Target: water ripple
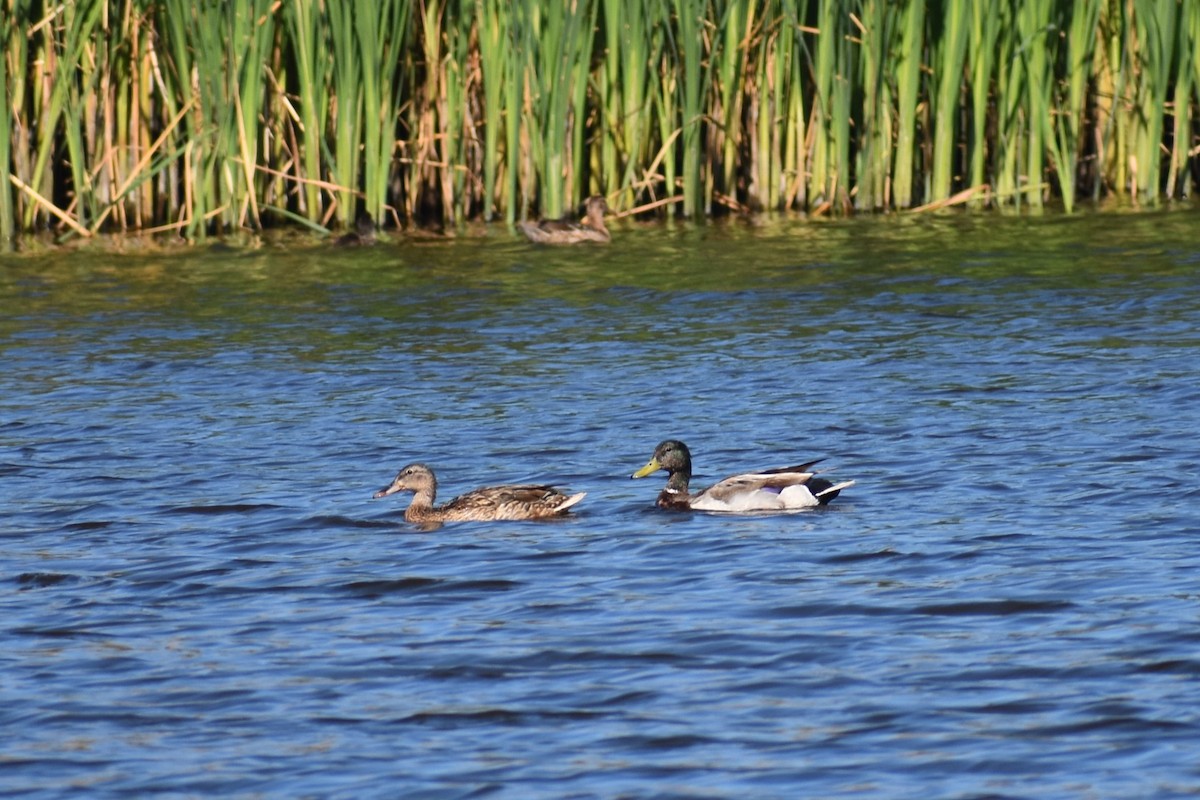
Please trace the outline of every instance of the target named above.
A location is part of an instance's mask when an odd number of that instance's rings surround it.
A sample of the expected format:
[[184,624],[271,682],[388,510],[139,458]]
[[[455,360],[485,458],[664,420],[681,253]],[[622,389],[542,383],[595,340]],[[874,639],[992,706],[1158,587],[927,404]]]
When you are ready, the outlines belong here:
[[[118,260],[0,261],[0,298],[21,313],[0,317],[0,505],[4,510],[0,724],[8,734],[0,782],[14,796],[124,796],[521,797],[1164,797],[1193,795],[1200,778],[1190,756],[1200,732],[1196,452],[1200,393],[1190,369],[1200,347],[1194,218],[1183,213],[1110,217],[782,222],[749,232],[725,225],[627,230],[610,248],[564,252],[495,237],[386,245],[352,255],[265,250],[228,259],[127,255]],[[857,485],[819,513],[739,517],[662,513],[652,506],[663,479],[628,480],[668,435],[693,446],[697,485],[733,472],[817,459]],[[436,465],[442,499],[485,483],[550,480],[589,494],[571,518],[538,525],[464,523],[426,531],[403,521],[403,504],[368,499],[404,463],[420,459]]]

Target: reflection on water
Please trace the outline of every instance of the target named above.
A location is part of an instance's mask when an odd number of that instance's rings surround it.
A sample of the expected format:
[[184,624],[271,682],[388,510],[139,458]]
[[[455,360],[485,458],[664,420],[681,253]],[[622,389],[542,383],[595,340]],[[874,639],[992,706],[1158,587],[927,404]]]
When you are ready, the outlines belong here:
[[[505,790],[515,796],[1171,796],[1195,791],[1199,661],[1195,649],[1197,490],[1198,239],[1188,212],[1060,218],[939,217],[616,229],[611,247],[541,248],[496,228],[480,239],[392,242],[353,251],[307,248],[132,254],[17,255],[0,259],[0,505],[4,510],[2,726],[10,735],[0,784],[20,793],[85,787],[89,795],[219,794],[464,796]],[[692,446],[698,485],[734,472],[825,457],[836,478],[858,481],[827,509],[781,517],[668,514],[652,508],[659,483],[627,479],[658,441],[671,436]],[[425,533],[402,522],[402,506],[369,498],[403,463],[433,464],[443,498],[492,482],[554,481],[589,494],[572,518],[549,523],[464,523]]]

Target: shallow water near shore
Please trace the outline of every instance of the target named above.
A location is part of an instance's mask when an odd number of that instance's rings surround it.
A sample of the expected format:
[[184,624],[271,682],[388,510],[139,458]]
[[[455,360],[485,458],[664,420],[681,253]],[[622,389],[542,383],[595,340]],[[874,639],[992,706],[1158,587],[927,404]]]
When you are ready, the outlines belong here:
[[[10,796],[509,797],[1179,797],[1200,794],[1200,578],[1197,432],[1200,428],[1200,227],[1193,212],[1022,218],[984,216],[615,228],[612,246],[559,249],[528,245],[499,227],[478,238],[388,242],[363,250],[312,248],[0,256],[0,613],[0,724],[6,732],[0,786]],[[824,458],[833,478],[858,482],[826,509],[782,516],[675,515],[652,508],[665,476],[629,480],[664,437],[690,444],[700,487],[729,473]],[[404,464],[418,459],[438,470],[442,499],[489,482],[546,481],[589,494],[572,517],[548,523],[456,523],[428,533],[403,523],[404,498],[369,499]]]

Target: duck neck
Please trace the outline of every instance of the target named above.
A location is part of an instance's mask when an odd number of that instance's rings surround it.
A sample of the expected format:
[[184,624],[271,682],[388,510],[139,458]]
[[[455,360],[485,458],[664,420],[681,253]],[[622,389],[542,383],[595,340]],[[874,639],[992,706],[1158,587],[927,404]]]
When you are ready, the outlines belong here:
[[588,227],[606,236],[611,236],[605,225],[603,212],[598,209],[590,208],[587,215],[586,222]]
[[679,469],[670,472],[666,486],[665,491],[671,494],[686,497],[688,493],[688,490],[691,474],[689,469]]
[[433,511],[433,504],[435,496],[436,488],[424,488],[415,492],[408,508],[405,513],[405,517],[410,521],[416,521],[428,518]]

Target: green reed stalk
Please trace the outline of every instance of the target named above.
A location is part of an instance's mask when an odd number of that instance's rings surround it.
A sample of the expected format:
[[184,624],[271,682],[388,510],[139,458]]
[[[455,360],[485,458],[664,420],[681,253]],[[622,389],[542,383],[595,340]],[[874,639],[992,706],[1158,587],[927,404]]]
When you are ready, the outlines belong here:
[[831,154],[833,150],[831,124],[833,112],[833,85],[835,65],[843,33],[840,16],[840,6],[837,0],[821,0],[818,4],[818,29],[815,58],[812,109],[812,130],[813,144],[810,162],[810,192],[816,200],[832,200],[831,193],[834,187],[834,171],[831,164]]
[[[555,188],[542,185],[537,176],[546,179],[547,143],[550,133],[543,126],[543,121],[565,125],[559,114],[555,120],[546,120],[551,102],[550,92],[557,83],[552,56],[547,58],[540,45],[541,30],[544,26],[539,7],[528,0],[523,0],[510,7],[516,12],[514,22],[520,38],[520,61],[517,79],[522,95],[520,105],[522,112],[521,140],[524,146],[520,154],[522,165],[520,182],[523,208],[539,202],[543,212],[551,216],[559,216],[562,212],[561,188],[555,180]],[[541,60],[548,60],[544,73],[551,86],[541,87],[536,77],[543,72]],[[561,22],[563,11],[559,9],[554,19]],[[559,140],[549,146],[560,147]]]
[[[1020,4],[1017,14],[1018,32],[1021,38],[1020,56],[1024,62],[1025,89],[1028,141],[1026,149],[1026,174],[1029,185],[1026,197],[1029,203],[1036,208],[1042,207],[1044,192],[1042,188],[1045,158],[1047,154],[1047,141],[1053,138],[1050,104],[1051,83],[1049,49],[1056,42],[1057,28],[1050,24],[1051,0],[1031,0]],[[1066,165],[1065,155],[1053,148],[1050,153],[1055,169],[1061,175]]]
[[[332,158],[328,162],[330,180],[338,186],[335,192],[337,218],[345,228],[352,226],[356,216],[355,188],[359,185],[360,163],[359,155],[364,136],[363,128],[364,106],[363,90],[364,84],[363,43],[359,38],[355,19],[358,14],[370,14],[371,4],[365,3],[341,2],[333,2],[326,5],[332,70],[329,90],[333,99],[331,107],[331,120],[333,141]],[[431,13],[436,13],[436,3],[430,3]]]
[[1191,144],[1191,101],[1194,75],[1193,66],[1195,58],[1191,45],[1193,19],[1196,15],[1196,3],[1190,2],[1180,11],[1177,26],[1175,81],[1173,88],[1171,145],[1169,153],[1167,177],[1163,194],[1171,200],[1187,189],[1179,186],[1181,179],[1186,182],[1187,159]]
[[447,6],[447,14],[452,16],[452,22],[445,26],[446,55],[439,67],[442,92],[438,102],[439,132],[441,143],[441,175],[443,219],[449,223],[464,220],[469,210],[470,198],[465,188],[469,165],[467,147],[471,134],[467,129],[469,48],[472,24],[471,8],[466,1],[460,5],[458,0],[452,0]]
[[1133,0],[1136,47],[1136,83],[1134,99],[1136,112],[1134,156],[1136,160],[1135,190],[1140,201],[1157,200],[1162,161],[1158,154],[1162,145],[1163,115],[1170,78],[1177,11],[1177,3],[1172,0]]
[[544,134],[539,125],[546,99],[545,94],[536,90],[536,84],[532,82],[538,71],[538,31],[540,24],[538,9],[530,0],[521,0],[510,4],[508,11],[512,14],[513,38],[513,49],[515,61],[508,107],[521,115],[515,134],[511,134],[509,156],[515,186],[519,191],[519,211],[522,218],[531,207],[536,210],[538,199],[537,165],[543,162]]
[[[972,5],[969,46],[971,116],[968,145],[969,177],[967,182],[969,187],[979,187],[987,181],[987,159],[989,147],[988,132],[988,112],[991,101],[992,80],[996,66],[996,56],[1000,43],[1000,15],[999,0],[972,0]],[[971,202],[975,207],[986,202],[979,196]]]
[[151,27],[140,11],[131,7],[128,12],[129,72],[133,79],[129,87],[128,98],[127,128],[123,134],[129,146],[122,170],[125,182],[130,185],[126,201],[133,218],[123,212],[121,222],[123,228],[141,229],[153,223],[154,200],[153,183],[135,173],[151,148],[150,110],[153,106],[153,74],[151,60],[148,55],[152,47],[150,36]]
[[366,213],[377,223],[382,222],[388,197],[399,112],[397,67],[407,47],[412,9],[411,0],[379,0],[375,2],[360,2],[355,18],[355,37],[359,44],[362,58],[363,144],[362,175],[363,203]]
[[227,18],[221,21],[227,37],[224,50],[226,80],[222,87],[225,103],[224,114],[218,117],[222,143],[220,171],[224,189],[222,200],[231,208],[223,217],[232,226],[261,228],[257,197],[257,143],[255,134],[263,99],[263,70],[272,37],[273,21],[269,13],[270,3],[263,0],[252,0],[225,12]]
[[751,82],[748,86],[746,102],[751,125],[747,135],[751,146],[750,163],[745,167],[749,175],[746,199],[751,207],[775,208],[779,200],[780,138],[777,134],[776,119],[782,106],[778,93],[781,80],[779,65],[781,59],[777,48],[779,36],[777,10],[773,2],[764,9],[763,30],[758,37]]
[[0,142],[0,252],[16,234],[16,206],[14,202],[13,187],[9,179],[11,167],[13,146],[12,137],[14,117],[12,98],[16,96],[18,81],[15,75],[10,77],[8,60],[15,48],[25,42],[14,23],[16,18],[10,8],[8,13],[0,15],[0,44],[5,50],[0,56],[0,99]]
[[936,202],[950,196],[958,162],[958,143],[955,135],[958,110],[958,99],[962,90],[964,62],[970,27],[970,6],[959,0],[949,0],[944,7],[942,37],[935,44],[936,79],[937,91],[931,111],[934,128],[929,200]]
[[92,165],[94,212],[89,213],[89,232],[96,232],[111,219],[120,228],[140,227],[138,203],[139,195],[130,192],[143,182],[138,180],[141,167],[135,163],[138,151],[144,143],[135,106],[142,91],[139,82],[147,76],[135,62],[142,45],[133,9],[127,6],[119,20],[102,14],[99,26],[101,33],[93,42],[93,50],[88,57],[94,66],[97,86],[86,97],[86,116],[91,124],[85,125],[88,164]]
[[219,134],[217,115],[225,102],[220,85],[225,73],[223,54],[225,44],[223,33],[213,18],[213,4],[193,4],[184,0],[175,0],[167,8],[166,15],[174,18],[177,28],[174,39],[178,87],[195,107],[195,112],[187,116],[189,128],[184,184],[187,231],[188,236],[204,237],[207,229],[207,220],[222,213],[216,155],[220,148],[215,143]]
[[805,81],[805,61],[803,57],[806,47],[799,33],[805,22],[802,16],[807,5],[799,0],[783,0],[779,51],[785,63],[780,66],[787,89],[781,91],[785,104],[781,118],[783,130],[783,174],[788,181],[780,204],[786,208],[806,206],[808,197],[808,140],[807,113],[804,100],[803,88]]
[[592,1],[577,0],[552,27],[558,30],[559,34],[541,42],[541,50],[554,56],[548,65],[555,79],[550,102],[545,109],[553,115],[550,120],[543,119],[543,127],[551,131],[554,142],[548,149],[543,175],[543,185],[548,179],[553,215],[561,215],[569,202],[572,206],[582,200],[582,138],[585,122],[583,105],[589,68],[596,4]]
[[[1200,3],[1188,3],[1185,11],[1181,13],[1181,28],[1187,31],[1187,46],[1180,42],[1180,79],[1185,72],[1188,76],[1188,85],[1192,87],[1200,87]],[[1186,159],[1191,159],[1191,153],[1188,149],[1190,142],[1181,128],[1189,123],[1199,106],[1189,92],[1186,105],[1180,105],[1178,98],[1175,106],[1176,122],[1175,149],[1180,152],[1182,158],[1186,150],[1185,163],[1179,168],[1184,172],[1183,187],[1171,187],[1178,191],[1189,194],[1196,189],[1195,182],[1186,171]]]
[[839,209],[849,210],[852,185],[852,163],[850,155],[851,144],[852,94],[857,79],[854,60],[848,36],[842,35],[837,40],[837,72],[834,78],[832,125],[833,138],[834,188],[829,198],[838,204]]
[[[84,154],[82,106],[77,72],[83,65],[85,53],[103,7],[103,2],[87,2],[61,9],[61,41],[52,34],[59,26],[45,28],[45,47],[41,55],[51,65],[52,82],[47,101],[36,110],[40,138],[37,144],[35,161],[28,184],[39,188],[43,196],[50,196],[53,187],[50,161],[61,140],[65,140],[66,154],[77,195],[90,199],[90,181],[87,174]],[[26,226],[31,227],[35,206],[31,203],[27,208]]]
[[524,11],[531,32],[526,38],[528,53],[523,81],[532,95],[526,124],[536,171],[542,211],[551,216],[562,216],[568,197],[572,203],[578,200],[579,180],[572,154],[573,127],[585,124],[582,116],[576,117],[580,105],[577,82],[585,79],[590,52],[594,3],[580,1],[568,5],[560,3],[535,4],[531,3]]
[[[506,3],[501,0],[477,0],[476,14],[479,26],[479,49],[483,88],[484,137],[483,168],[483,216],[486,221],[494,218],[497,198],[506,211],[509,224],[515,220],[516,197],[514,192],[507,191],[502,199],[497,197],[500,133],[510,127],[516,130],[520,117],[516,108],[505,104],[508,86],[513,83],[514,68],[512,55],[510,23],[511,15],[505,12]],[[511,149],[506,153],[511,162],[515,155],[515,150]],[[515,175],[509,163],[509,173]]]
[[[98,129],[101,106],[104,102],[109,51],[104,33],[107,5],[101,4],[87,40],[79,52],[74,81],[62,76],[69,83],[67,109],[63,117],[65,138],[67,146],[67,162],[71,176],[72,187],[76,187],[69,209],[73,209],[75,218],[85,225],[96,219],[102,202],[110,187],[103,168],[108,153],[103,130]],[[79,9],[64,9],[64,13],[70,14]]]
[[415,166],[422,178],[417,187],[424,197],[416,205],[430,210],[438,209],[444,223],[452,223],[466,216],[470,201],[465,184],[469,160],[468,145],[473,132],[466,130],[469,84],[471,80],[469,48],[474,21],[474,4],[468,0],[442,0],[422,5],[421,23],[424,58],[424,83],[419,90],[420,101],[414,127],[419,131]]
[[[681,161],[674,156],[682,149],[675,144],[681,139],[686,127],[681,98],[682,91],[680,84],[684,71],[681,63],[682,49],[676,38],[671,16],[674,0],[662,0],[657,7],[659,15],[651,26],[651,53],[655,54],[649,70],[654,73],[656,91],[650,91],[649,98],[658,127],[657,151],[645,176],[645,186],[650,189],[655,185],[657,168],[661,167],[663,190],[667,198],[680,196],[683,182],[677,175]],[[666,205],[668,215],[673,216],[676,212],[675,203]]]
[[[611,192],[618,188],[630,187],[634,183],[636,170],[646,166],[646,160],[652,150],[651,127],[647,118],[650,114],[649,89],[653,74],[653,65],[660,63],[661,56],[656,48],[662,46],[662,38],[652,34],[649,29],[656,24],[661,24],[665,14],[663,3],[658,0],[627,0],[622,47],[618,52],[627,52],[627,57],[612,59],[622,64],[622,78],[620,88],[620,127],[624,165],[616,183],[606,183],[606,190]],[[625,205],[632,206],[634,199],[633,191],[626,189],[625,193],[613,198],[618,207]]]
[[894,70],[897,87],[897,132],[893,172],[892,192],[894,205],[900,208],[912,207],[914,200],[914,179],[916,174],[917,152],[916,125],[918,106],[921,101],[921,55],[924,51],[925,3],[921,0],[907,0],[902,7],[897,25],[900,37]]
[[[292,0],[283,6],[293,57],[300,121],[296,137],[295,170],[297,177],[306,177],[312,180],[320,179],[322,175],[325,122],[328,108],[327,99],[328,46],[326,39],[327,26],[318,0]],[[299,212],[310,220],[321,219],[323,208],[321,192],[317,185],[305,182],[301,184]]]
[[416,131],[412,168],[415,174],[410,184],[410,208],[421,209],[428,214],[440,204],[443,221],[450,212],[450,208],[444,205],[445,198],[441,196],[441,176],[444,171],[442,155],[437,151],[441,142],[439,126],[442,122],[439,105],[442,91],[442,61],[444,0],[433,0],[420,4],[418,23],[420,27],[423,69],[419,71],[417,81],[424,81],[414,85],[414,102],[410,108],[409,131]]
[[192,191],[195,169],[193,155],[196,145],[204,134],[203,127],[199,122],[200,114],[195,110],[200,101],[192,78],[196,68],[193,62],[193,49],[190,45],[188,30],[194,27],[191,21],[190,4],[176,2],[164,4],[156,22],[163,32],[158,55],[160,66],[160,81],[168,87],[162,98],[167,116],[175,117],[182,108],[190,109],[183,118],[183,129],[177,136],[182,148],[180,170],[174,175],[171,203],[182,222],[186,223],[185,234],[190,233],[204,217],[206,208],[196,208],[197,197]]
[[1096,39],[1097,21],[1103,0],[1081,0],[1073,5],[1067,38],[1067,68],[1065,97],[1060,99],[1055,128],[1058,176],[1061,196],[1065,208],[1069,213],[1073,208],[1077,192],[1078,157],[1081,142],[1083,121],[1086,110],[1087,94]]
[[72,200],[77,216],[93,225],[101,206],[111,197],[113,190],[112,171],[114,167],[112,117],[113,87],[110,79],[114,65],[110,61],[113,53],[110,47],[111,27],[106,8],[101,11],[95,35],[85,48],[78,73],[79,85],[73,88],[72,109],[82,110],[80,127],[82,150],[79,157],[85,169],[85,190]]
[[258,208],[259,186],[257,179],[259,119],[265,102],[263,65],[267,63],[274,38],[275,20],[271,12],[272,0],[246,0],[233,11],[233,18],[230,22],[230,47],[227,51],[227,64],[233,67],[229,91],[234,101],[229,111],[232,118],[228,125],[230,136],[227,146],[227,158],[241,165],[240,190],[233,192],[239,208],[235,224],[262,227]]
[[772,115],[773,99],[771,81],[773,74],[770,40],[761,41],[752,52],[754,58],[753,67],[747,69],[748,81],[744,102],[748,125],[746,135],[749,145],[749,162],[742,167],[748,175],[746,189],[746,203],[752,208],[761,208],[770,203],[767,199],[771,182],[772,142],[771,127],[767,121]]
[[[137,27],[138,67],[139,77],[136,83],[137,87],[134,117],[137,133],[138,154],[148,153],[154,134],[151,127],[162,112],[155,112],[156,104],[161,107],[168,106],[158,96],[155,77],[159,74],[155,43],[156,32],[152,18],[139,13],[135,18]],[[155,181],[143,181],[139,189],[139,218],[136,223],[139,229],[153,225],[165,216],[160,211],[169,201],[170,176],[178,171],[171,169],[170,174],[160,177]]]
[[4,91],[4,114],[8,122],[0,134],[8,143],[9,153],[0,163],[0,194],[7,198],[10,205],[6,220],[0,224],[13,233],[22,227],[17,220],[23,218],[22,208],[26,206],[23,196],[15,192],[8,176],[11,167],[12,176],[28,185],[32,179],[29,155],[33,149],[31,127],[28,123],[30,102],[27,93],[29,82],[36,74],[30,55],[30,37],[20,23],[29,17],[32,0],[8,0],[8,13],[0,15],[0,44],[3,48],[0,59],[5,61],[6,78],[0,85]]
[[[511,226],[517,218],[518,213],[523,214],[528,205],[528,193],[521,179],[526,168],[520,146],[524,117],[523,99],[524,95],[523,83],[528,55],[528,36],[522,35],[518,27],[509,37],[510,51],[504,95],[506,148],[506,192],[505,221]],[[518,14],[511,22],[518,24],[522,15]]]
[[[613,54],[621,51],[621,37],[625,23],[623,0],[600,0],[601,6],[602,34],[604,43],[603,60],[595,77],[598,96],[600,136],[598,159],[598,170],[602,185],[613,187],[619,186],[621,140],[621,125],[620,84],[622,69],[622,59],[614,58]],[[631,54],[630,58],[637,59],[636,55]]]
[[995,154],[994,193],[998,202],[1011,201],[1019,205],[1022,199],[1020,192],[1021,156],[1024,139],[1024,119],[1022,99],[1025,91],[1025,62],[1021,55],[1022,46],[1011,6],[1002,2],[1000,28],[1003,33],[999,40],[996,77],[996,131],[993,144]]
[[702,48],[705,0],[673,0],[677,26],[677,42],[679,46],[678,74],[674,78],[682,83],[682,101],[679,124],[682,129],[682,147],[683,213],[688,216],[705,214],[707,201],[702,193],[703,185],[701,180],[703,91],[705,73]]
[[892,102],[887,77],[890,67],[889,55],[892,51],[892,25],[896,15],[895,7],[878,0],[867,0],[862,6],[859,54],[862,93],[857,174],[858,193],[855,204],[860,208],[871,209],[885,207],[888,203],[887,186],[891,165]]
[[785,1],[770,3],[763,16],[764,31],[761,36],[755,73],[757,90],[749,100],[756,106],[754,134],[757,144],[750,188],[751,202],[764,208],[778,209],[783,202],[783,182],[785,177],[784,154],[786,135],[782,128],[786,123],[785,117],[790,69],[794,40],[794,28],[786,22],[791,3]]
[[1106,137],[1106,173],[1118,193],[1128,192],[1136,196],[1130,173],[1131,151],[1133,147],[1135,119],[1134,104],[1129,95],[1136,82],[1136,39],[1132,18],[1125,3],[1107,4],[1109,27],[1109,54],[1107,62],[1109,66],[1112,104],[1110,128]]
[[615,205],[629,207],[635,204],[633,187],[636,167],[644,166],[645,153],[648,148],[646,116],[650,111],[647,92],[651,65],[658,62],[658,54],[650,55],[654,40],[647,29],[657,17],[658,11],[649,0],[603,0],[604,59],[598,74],[601,116],[601,134],[599,160],[599,180]]
[[[120,20],[108,19],[107,34],[102,45],[101,89],[98,98],[102,107],[99,114],[103,135],[101,139],[102,154],[95,160],[100,166],[98,173],[104,185],[100,192],[100,200],[108,204],[101,214],[106,217],[112,216],[120,227],[128,228],[125,198],[119,194],[132,166],[130,160],[134,150],[130,128],[132,95],[136,90],[136,73],[129,60],[137,48],[127,23],[130,8],[126,7]],[[124,81],[116,79],[118,75],[128,76]],[[94,218],[91,226],[96,227],[98,222]]]
[[719,179],[718,189],[731,197],[737,192],[736,172],[739,164],[737,156],[742,134],[741,123],[745,51],[755,22],[750,3],[732,2],[725,6],[714,36],[714,51],[710,57],[710,63],[716,63],[710,118],[718,124],[710,126],[709,159],[715,168],[708,170],[714,180]]
[[[578,203],[592,192],[585,183],[587,176],[586,166],[590,159],[585,151],[585,135],[587,131],[587,98],[590,79],[593,42],[596,26],[599,3],[594,0],[586,4],[586,11],[574,50],[571,55],[572,87],[571,104],[572,110],[571,141],[571,172],[568,182],[568,195],[572,203]],[[595,190],[600,191],[598,185]]]
[[1095,34],[1096,44],[1089,71],[1086,105],[1087,109],[1087,128],[1081,128],[1082,135],[1096,150],[1089,163],[1090,193],[1092,200],[1098,200],[1102,189],[1111,177],[1108,167],[1111,156],[1110,149],[1113,127],[1113,113],[1116,96],[1113,89],[1115,68],[1112,59],[1112,37],[1108,19],[1108,2],[1101,2]]

